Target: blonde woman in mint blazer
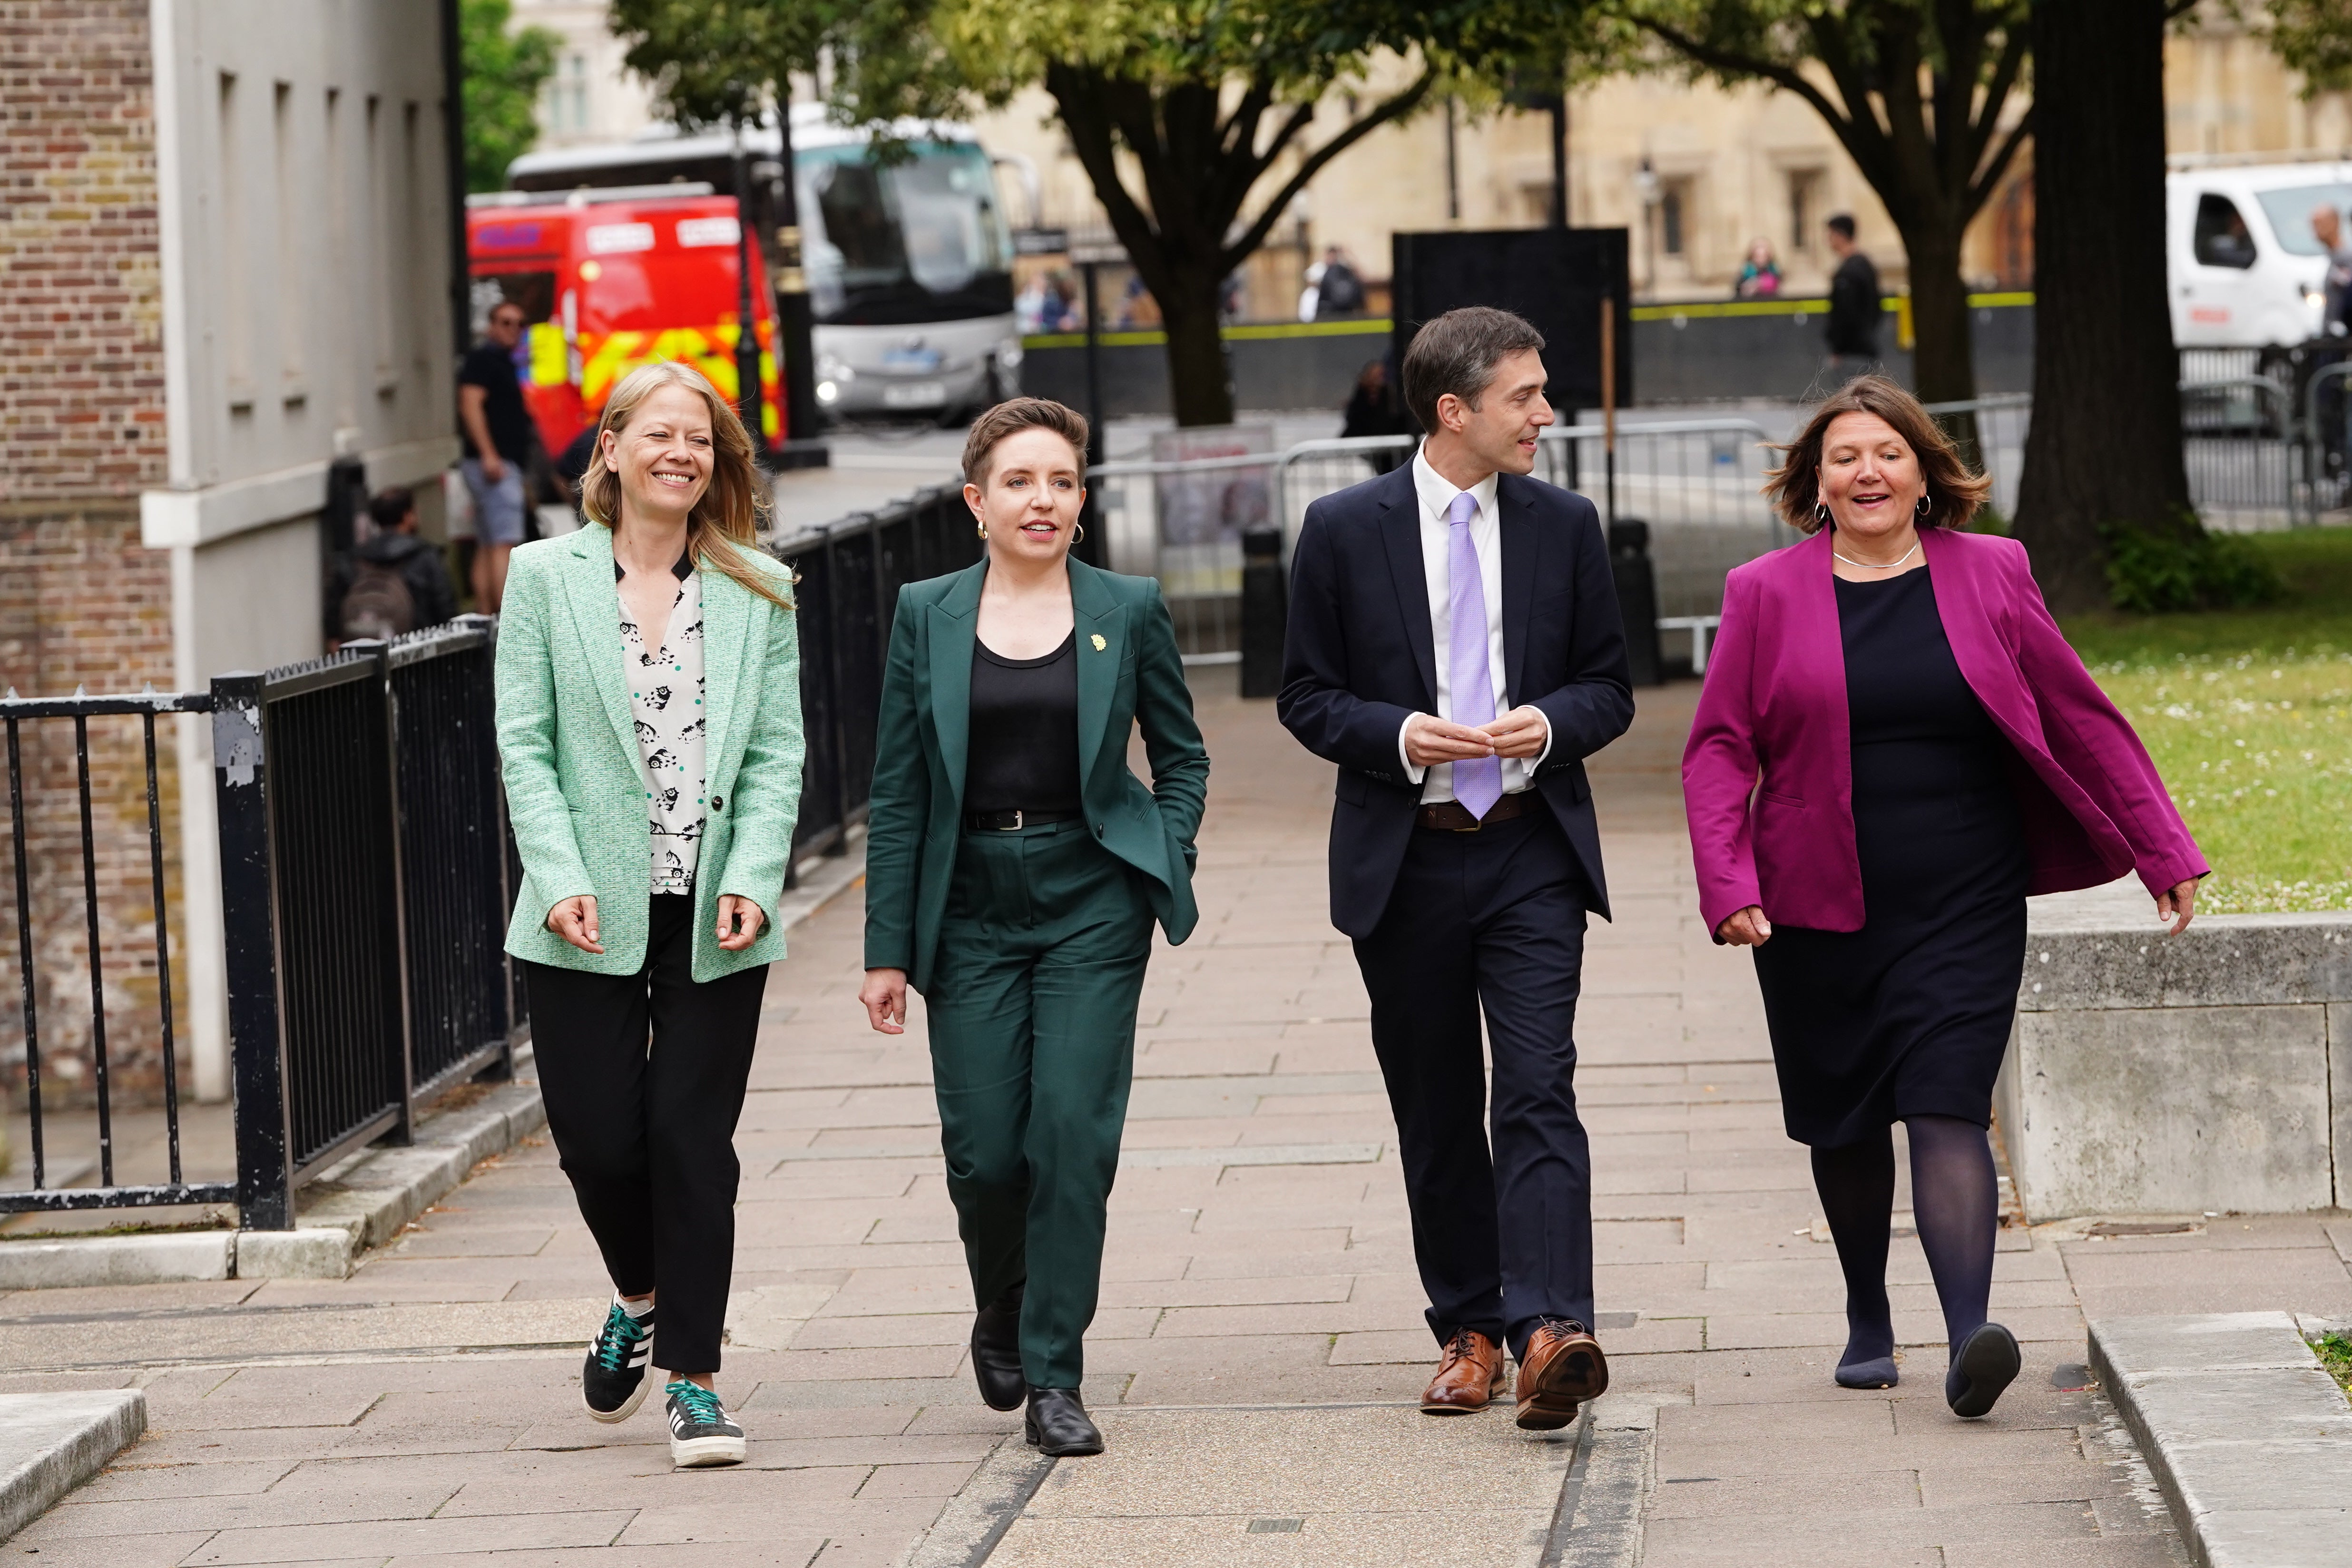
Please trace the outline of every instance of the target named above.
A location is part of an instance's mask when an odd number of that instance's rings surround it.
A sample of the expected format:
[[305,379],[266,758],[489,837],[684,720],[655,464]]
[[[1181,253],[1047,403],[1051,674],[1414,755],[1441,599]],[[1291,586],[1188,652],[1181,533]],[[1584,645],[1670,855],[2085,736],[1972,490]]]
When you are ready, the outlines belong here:
[[646,1397],[651,1364],[665,1368],[672,1459],[679,1467],[740,1462],[746,1439],[712,1389],[731,1273],[738,1164],[731,1142],[752,1058],[767,965],[785,952],[773,920],[792,844],[803,768],[796,619],[788,574],[754,545],[763,496],[749,437],[730,405],[691,368],[656,362],[625,376],[607,401],[582,492],[589,527],[515,551],[503,605],[497,663],[497,722],[510,817],[524,872],[506,945],[527,974],[536,1058],[551,1134],[615,1290],[583,1365],[583,1401],[594,1420],[624,1421]]

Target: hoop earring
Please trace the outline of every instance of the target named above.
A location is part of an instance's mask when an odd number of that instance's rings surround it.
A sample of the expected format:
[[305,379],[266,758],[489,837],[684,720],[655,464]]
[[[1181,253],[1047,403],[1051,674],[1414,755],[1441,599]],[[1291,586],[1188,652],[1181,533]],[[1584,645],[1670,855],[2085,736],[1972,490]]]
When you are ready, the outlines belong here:
[[1923,490],[1922,494],[1915,507],[1915,520],[1924,521],[1930,515],[1932,509],[1931,499],[1928,493]]
[[976,536],[983,541],[987,539],[988,533],[984,520],[976,520]]
[[1082,521],[1074,525],[1074,531],[1073,543],[1082,542],[1086,535],[1084,525]]
[[1815,514],[1818,528],[1827,528],[1834,531],[1834,521],[1830,510],[1825,502],[1817,503]]

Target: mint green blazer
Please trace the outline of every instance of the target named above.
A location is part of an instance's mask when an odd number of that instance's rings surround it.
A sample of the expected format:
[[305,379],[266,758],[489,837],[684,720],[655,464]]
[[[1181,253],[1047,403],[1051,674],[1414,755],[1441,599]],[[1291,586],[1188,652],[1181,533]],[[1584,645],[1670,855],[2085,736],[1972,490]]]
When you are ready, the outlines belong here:
[[[1073,560],[1068,563],[1078,658],[1077,719],[1084,818],[1100,844],[1147,878],[1152,909],[1171,943],[1181,943],[1198,922],[1191,882],[1209,769],[1171,617],[1156,579],[1110,574]],[[978,604],[988,564],[984,561],[960,573],[905,586],[898,595],[881,698],[867,837],[866,966],[906,969],[918,991],[928,988],[961,837]],[[1154,781],[1148,789],[1128,767],[1128,742],[1139,724]]]
[[[496,661],[496,723],[509,816],[524,871],[505,945],[509,954],[544,964],[606,974],[635,973],[646,962],[651,875],[646,792],[618,628],[620,613],[610,531],[593,522],[567,536],[528,543],[513,551],[501,611]],[[774,918],[784,881],[801,795],[803,755],[796,615],[783,611],[713,569],[703,572],[707,784],[711,803],[698,856],[692,979],[701,983],[782,958],[786,949]],[[576,894],[596,897],[603,955],[587,954],[545,929],[552,906]],[[717,900],[725,893],[750,899],[770,918],[751,947],[730,953],[717,945]],[[786,569],[762,554],[746,552],[786,588]]]

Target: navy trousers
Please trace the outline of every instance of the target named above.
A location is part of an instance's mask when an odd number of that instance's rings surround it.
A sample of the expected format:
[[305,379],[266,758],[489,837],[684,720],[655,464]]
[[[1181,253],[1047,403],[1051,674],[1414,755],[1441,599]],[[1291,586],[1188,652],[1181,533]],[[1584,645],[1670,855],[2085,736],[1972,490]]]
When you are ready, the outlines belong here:
[[[1594,1327],[1589,1142],[1575,1104],[1573,1026],[1588,913],[1574,853],[1548,807],[1538,800],[1531,813],[1466,834],[1416,828],[1381,923],[1354,947],[1370,999],[1372,1037],[1397,1123],[1418,1268],[1430,1302],[1426,1319],[1441,1345],[1465,1326],[1507,1343],[1516,1357],[1542,1317],[1558,1316]],[[1492,1060],[1491,1104],[1481,1032]]]

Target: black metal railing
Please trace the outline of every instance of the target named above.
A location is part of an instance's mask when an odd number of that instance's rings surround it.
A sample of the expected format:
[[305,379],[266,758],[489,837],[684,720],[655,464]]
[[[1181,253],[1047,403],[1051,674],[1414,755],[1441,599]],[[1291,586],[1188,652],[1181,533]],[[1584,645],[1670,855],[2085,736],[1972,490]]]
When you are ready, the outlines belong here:
[[864,820],[870,790],[877,716],[892,617],[900,587],[970,565],[980,559],[982,547],[959,487],[927,489],[890,506],[775,540],[770,550],[796,571],[805,758],[803,790],[793,853],[845,851],[850,830]]
[[465,622],[398,639],[388,649],[394,723],[410,1028],[411,1098],[416,1100],[494,1065],[510,1065],[509,1018],[515,1015],[502,938],[511,889],[493,702],[494,623],[468,616]]
[[288,1228],[299,1186],[363,1144],[383,1138],[405,1142],[419,1101],[447,1082],[510,1064],[512,994],[503,945],[509,859],[490,715],[494,622],[464,616],[459,623],[388,643],[352,643],[332,658],[261,673],[216,677],[212,700],[236,1115],[238,1200],[247,1228]]
[[[194,1205],[231,1201],[236,1194],[233,1183],[185,1181],[182,1163],[179,1093],[155,723],[158,714],[206,711],[212,704],[207,695],[151,692],[141,695],[0,700],[5,722],[32,1186],[0,1193],[0,1213]],[[110,1053],[99,844],[94,819],[89,721],[107,716],[135,716],[140,720],[163,1108],[166,1128],[168,1180],[161,1184],[117,1184],[114,1137],[114,1065]],[[42,721],[69,721],[73,731],[85,953],[89,989],[89,1047],[97,1137],[94,1186],[49,1186],[51,1152],[45,1134],[39,964],[23,750],[24,726]]]

